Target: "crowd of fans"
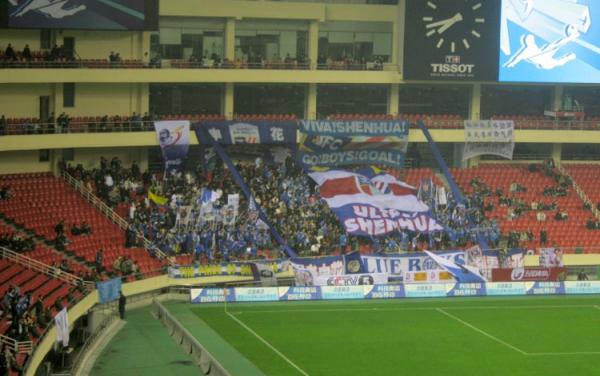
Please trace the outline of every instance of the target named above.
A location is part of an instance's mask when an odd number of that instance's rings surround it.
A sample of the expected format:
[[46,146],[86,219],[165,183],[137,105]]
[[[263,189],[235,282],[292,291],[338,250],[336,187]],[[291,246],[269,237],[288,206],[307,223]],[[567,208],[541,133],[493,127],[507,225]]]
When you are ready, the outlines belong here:
[[52,49],[45,51],[40,51],[32,52],[28,44],[25,44],[22,50],[15,50],[11,43],[8,43],[7,47],[2,51],[0,48],[0,66],[4,65],[25,64],[33,61],[48,62],[57,62],[66,63],[74,61],[73,54],[66,51],[63,44],[59,46],[55,44]]
[[[127,217],[131,224],[126,237],[128,243],[135,243],[137,233],[142,233],[162,252],[173,255],[190,254],[203,261],[255,258],[268,249],[270,257],[282,257],[283,251],[270,232],[267,224],[260,220],[256,208],[244,198],[227,168],[215,159],[211,159],[207,164],[181,174],[164,177],[160,174],[142,173],[136,162],[126,170],[117,157],[109,161],[102,157],[99,168],[87,171],[81,166],[65,168],[112,207],[128,207]],[[237,168],[251,190],[256,200],[281,236],[296,253],[306,256],[317,256],[357,250],[380,252],[418,251],[422,249],[443,249],[468,246],[477,243],[479,234],[492,245],[497,245],[501,235],[495,221],[486,219],[482,212],[483,199],[479,193],[468,196],[466,205],[459,205],[449,192],[444,203],[439,205],[432,200],[433,196],[422,197],[432,208],[432,214],[448,230],[428,235],[409,231],[401,231],[385,237],[369,238],[348,235],[326,203],[319,198],[318,187],[296,164],[290,156],[282,163],[265,163],[260,157],[255,160],[237,163]],[[229,195],[237,195],[239,202],[237,210],[229,205]]]

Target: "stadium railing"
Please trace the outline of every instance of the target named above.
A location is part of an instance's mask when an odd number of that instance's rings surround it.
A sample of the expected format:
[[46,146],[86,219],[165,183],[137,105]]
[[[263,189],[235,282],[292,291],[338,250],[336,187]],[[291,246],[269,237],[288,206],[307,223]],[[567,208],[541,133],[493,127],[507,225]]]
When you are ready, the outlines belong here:
[[273,61],[255,62],[231,61],[223,61],[219,63],[211,62],[193,61],[182,59],[163,59],[159,61],[144,62],[140,60],[124,60],[120,62],[111,62],[106,59],[87,59],[68,61],[47,61],[38,59],[28,61],[24,60],[12,61],[8,60],[0,61],[0,68],[9,69],[241,69],[274,70],[324,70],[373,71],[396,71],[400,68],[396,64],[372,62],[353,62],[335,61],[328,63],[317,63]]
[[[95,121],[71,121],[67,127],[59,127],[55,124],[41,122],[29,119],[17,119],[17,122],[9,122],[6,130],[0,130],[0,137],[3,135],[32,135],[55,134],[100,133],[131,132],[135,132],[154,131],[154,121],[132,121],[127,119],[115,120],[108,120],[104,125]],[[595,131],[600,130],[600,120],[583,121],[555,120],[550,120],[544,125],[540,125],[518,122],[515,123],[515,129],[520,130],[560,130],[564,131],[579,130]],[[428,129],[464,130],[463,120],[453,120],[431,119],[424,118],[423,120]],[[399,117],[392,115],[381,115],[391,120]],[[287,120],[282,118],[278,119],[257,118],[256,120]],[[242,116],[234,120],[253,120]],[[191,121],[202,121],[207,119],[191,119]],[[382,120],[384,119],[370,118],[367,120]],[[360,120],[360,118],[346,119],[349,120]],[[167,120],[171,117],[167,117],[160,120]],[[410,120],[413,118],[409,117],[406,119]]]
[[32,341],[18,341],[14,339],[4,335],[0,335],[0,342],[3,346],[7,346],[14,354],[31,354],[33,349],[33,345]]
[[[89,202],[99,210],[114,223],[119,226],[122,230],[126,230],[129,225],[127,221],[119,215],[105,203],[91,192],[85,188],[81,181],[78,180],[73,177],[66,171],[62,171],[61,175],[68,184],[69,184]],[[161,250],[153,246],[152,242],[145,238],[141,232],[137,232],[138,238],[142,239],[144,247],[150,254],[154,253],[161,259],[166,259],[168,262],[169,258]]]
[[75,286],[93,286],[93,283],[85,281],[81,278],[73,274],[60,270],[62,269],[47,265],[41,262],[3,247],[0,247],[0,258],[9,260],[10,261],[21,265],[27,268],[61,280]]

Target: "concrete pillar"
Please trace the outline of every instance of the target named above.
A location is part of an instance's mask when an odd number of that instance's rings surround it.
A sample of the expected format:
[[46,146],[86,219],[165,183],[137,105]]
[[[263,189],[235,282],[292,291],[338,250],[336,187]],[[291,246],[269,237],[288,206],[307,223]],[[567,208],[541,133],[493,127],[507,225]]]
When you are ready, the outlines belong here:
[[554,161],[555,165],[559,166],[561,162],[562,146],[562,144],[558,143],[554,143],[552,149],[552,158]]
[[225,26],[224,39],[225,37],[224,44],[225,48],[224,49],[224,57],[231,61],[235,61],[235,27],[236,21],[232,18],[228,18],[226,21]]
[[234,83],[226,83],[225,88],[223,104],[223,114],[227,120],[232,120],[234,116]]
[[314,83],[309,83],[307,93],[306,95],[305,118],[309,120],[317,120],[317,85]]
[[149,88],[150,84],[146,83],[142,83],[138,85],[138,91],[139,95],[138,100],[138,113],[142,115],[147,112],[149,112]]
[[563,91],[564,87],[562,86],[556,86],[554,87],[553,96],[553,101],[551,110],[559,110],[563,108],[562,102],[563,96]]
[[389,89],[388,98],[387,109],[387,113],[391,115],[398,115],[399,109],[399,84],[391,84]]
[[470,114],[469,116],[470,120],[481,120],[481,84],[478,83],[473,85],[472,90],[471,102],[470,109]]
[[308,60],[312,69],[316,69],[316,66],[318,58],[318,53],[319,31],[319,22],[315,20],[309,22],[308,37]]
[[404,34],[405,16],[406,18],[405,9],[405,1],[399,1],[397,6],[398,12],[397,11],[398,16],[393,24],[392,37],[392,49],[391,64],[398,66],[398,71],[403,73],[403,63],[404,43]]
[[61,113],[64,111],[63,102],[63,83],[57,83],[55,84],[54,85],[54,89],[53,102],[51,108],[51,112],[53,111],[55,114],[55,118]]
[[140,33],[140,35],[138,45],[138,52],[137,50],[138,58],[140,59],[145,63],[149,63],[150,57],[150,32],[145,31]]

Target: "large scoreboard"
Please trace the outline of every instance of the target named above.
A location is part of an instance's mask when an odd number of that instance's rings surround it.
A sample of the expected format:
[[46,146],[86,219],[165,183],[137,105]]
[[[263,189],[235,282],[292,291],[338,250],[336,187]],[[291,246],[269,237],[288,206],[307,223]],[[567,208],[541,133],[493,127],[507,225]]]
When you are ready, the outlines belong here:
[[600,1],[594,0],[406,0],[405,44],[404,59],[404,77],[408,80],[457,80],[544,83],[600,83]]

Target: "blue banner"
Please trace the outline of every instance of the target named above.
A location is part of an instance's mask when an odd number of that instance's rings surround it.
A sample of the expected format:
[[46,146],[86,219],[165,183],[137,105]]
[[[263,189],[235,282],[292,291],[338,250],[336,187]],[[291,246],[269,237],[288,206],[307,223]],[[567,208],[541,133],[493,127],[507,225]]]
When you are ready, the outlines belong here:
[[475,296],[486,296],[486,283],[456,283],[447,293],[448,297]]
[[194,128],[197,134],[199,142],[204,145],[210,145],[215,141],[222,145],[245,144],[296,144],[296,121],[209,121],[194,124]]
[[406,297],[404,287],[404,285],[374,285],[370,286],[364,286],[365,299],[393,299],[402,298]]
[[366,120],[344,121],[314,120],[301,120],[300,125],[300,146],[298,155],[299,163],[306,169],[311,169],[317,167],[332,167],[350,165],[385,165],[401,169],[404,165],[404,158],[407,146],[409,129],[409,122],[404,120],[386,121],[370,121]]
[[175,172],[182,172],[185,166],[185,162],[188,153],[190,136],[190,121],[160,121],[155,123],[155,129],[165,165],[165,173],[169,175]]
[[562,295],[566,294],[564,282],[533,282],[533,286],[527,289],[527,295]]
[[103,282],[97,282],[96,287],[97,287],[99,304],[103,304],[119,299],[120,294],[122,285],[122,281],[120,277]]

